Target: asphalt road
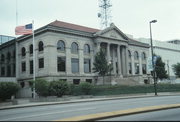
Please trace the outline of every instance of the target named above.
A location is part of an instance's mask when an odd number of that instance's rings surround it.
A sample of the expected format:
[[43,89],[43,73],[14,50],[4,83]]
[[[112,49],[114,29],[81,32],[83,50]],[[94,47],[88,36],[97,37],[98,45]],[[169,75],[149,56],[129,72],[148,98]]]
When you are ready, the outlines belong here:
[[126,116],[117,117],[105,119],[99,120],[100,121],[180,121],[180,108],[176,108],[178,109],[171,109],[158,111],[152,112],[143,113],[139,114],[135,114]]
[[167,104],[176,104],[180,103],[180,96],[156,96],[152,97],[141,98],[125,99],[112,100],[100,101],[89,102],[79,103],[61,104],[55,105],[39,106],[33,107],[29,107],[12,109],[0,110],[0,121],[36,121],[45,121],[58,120],[71,117],[97,113],[107,112],[120,110],[124,110],[128,109],[141,107],[158,105]]

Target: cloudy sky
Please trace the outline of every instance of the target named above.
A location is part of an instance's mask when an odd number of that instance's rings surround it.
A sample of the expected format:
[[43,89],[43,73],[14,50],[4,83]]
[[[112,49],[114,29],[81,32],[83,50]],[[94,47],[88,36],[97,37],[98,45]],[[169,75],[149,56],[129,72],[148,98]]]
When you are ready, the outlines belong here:
[[[153,39],[164,41],[175,39],[180,39],[180,0],[111,0],[112,6],[111,11],[112,21],[122,32],[133,35],[136,38],[142,37],[149,38],[149,21],[154,20],[152,19],[157,19],[158,22],[153,24],[152,27],[153,35]],[[55,20],[58,20],[90,27],[95,28],[100,28],[100,20],[97,16],[97,14],[100,10],[98,6],[98,0],[17,0],[18,21],[18,25],[22,25],[31,23],[33,19],[35,23],[35,29],[43,26]],[[16,24],[16,0],[0,0],[0,35],[4,35],[15,36],[14,31]]]

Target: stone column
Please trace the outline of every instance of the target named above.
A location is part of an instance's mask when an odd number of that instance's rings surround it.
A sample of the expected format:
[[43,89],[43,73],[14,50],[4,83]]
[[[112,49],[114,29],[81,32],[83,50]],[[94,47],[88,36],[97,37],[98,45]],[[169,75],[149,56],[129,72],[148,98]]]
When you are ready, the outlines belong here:
[[80,48],[79,51],[79,72],[80,74],[84,74],[84,57],[83,48]]
[[113,58],[112,57],[113,61],[113,63],[112,61],[113,65],[113,73],[116,74],[116,68],[115,55],[115,49],[111,50],[113,51],[113,56],[112,54]]
[[90,51],[91,63],[91,73],[93,73],[93,69],[94,65],[93,66],[95,53],[94,50],[90,45]]
[[121,66],[120,51],[120,45],[118,45],[117,50],[118,63],[118,75],[122,75]]
[[128,47],[126,45],[125,50],[125,57],[126,69],[125,67],[126,71],[126,74],[129,75],[128,66],[129,65],[128,58]]
[[19,52],[18,43],[16,39],[16,48],[15,46],[16,50],[15,48],[16,54],[16,60],[15,58],[16,62],[15,61],[16,64],[16,81],[19,77],[19,55],[18,54]]
[[107,60],[109,63],[110,59],[110,45],[111,44],[107,43]]
[[131,51],[131,59],[132,71],[132,75],[135,75],[135,68],[134,55],[134,51]]
[[139,53],[139,74],[142,75],[142,58],[140,50],[138,53]]
[[100,51],[100,42],[97,42],[96,44],[97,50],[96,48],[96,53]]
[[72,74],[71,67],[71,51],[70,47],[66,47],[66,73],[67,75]]
[[125,47],[122,47],[122,71],[123,75],[126,75],[126,63],[125,60],[126,62],[125,58],[126,60],[125,51]]

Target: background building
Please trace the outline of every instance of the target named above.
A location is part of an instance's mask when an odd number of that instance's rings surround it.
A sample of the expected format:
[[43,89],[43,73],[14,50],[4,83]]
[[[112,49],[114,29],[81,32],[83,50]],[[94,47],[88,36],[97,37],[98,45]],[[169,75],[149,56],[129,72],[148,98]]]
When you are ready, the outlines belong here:
[[0,45],[11,40],[15,38],[15,37],[10,36],[0,35]]
[[[165,67],[167,71],[167,73],[170,77],[170,79],[175,79],[176,77],[173,70],[172,65],[174,64],[178,64],[176,63],[180,62],[180,40],[174,40],[163,42],[164,41],[153,40],[153,44],[154,52],[155,54],[161,56],[162,60],[165,64]],[[145,43],[150,44],[150,39],[146,38],[139,38],[136,40],[140,40],[138,41]],[[149,51],[151,56],[151,49]]]

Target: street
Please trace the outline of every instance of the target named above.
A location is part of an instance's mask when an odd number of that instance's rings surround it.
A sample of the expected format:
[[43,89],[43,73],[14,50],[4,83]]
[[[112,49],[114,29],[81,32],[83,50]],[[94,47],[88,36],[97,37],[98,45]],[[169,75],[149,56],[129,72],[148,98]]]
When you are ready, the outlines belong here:
[[[55,105],[39,106],[33,107],[29,107],[12,109],[0,110],[0,121],[24,121],[22,120],[31,121],[47,121],[58,120],[72,117],[98,113],[115,111],[119,110],[123,110],[148,106],[152,106],[166,104],[178,104],[180,100],[180,96],[155,96],[153,97],[140,98],[124,99],[113,100],[99,101],[89,102],[79,103],[59,104]],[[179,109],[175,110],[175,114],[168,114],[173,116],[177,115],[177,117],[179,116],[178,111]],[[138,117],[135,119],[133,120],[138,120]],[[144,113],[148,115],[150,114],[146,113]],[[171,110],[166,110],[168,111],[172,110],[170,109]],[[162,114],[164,113],[159,113]]]

